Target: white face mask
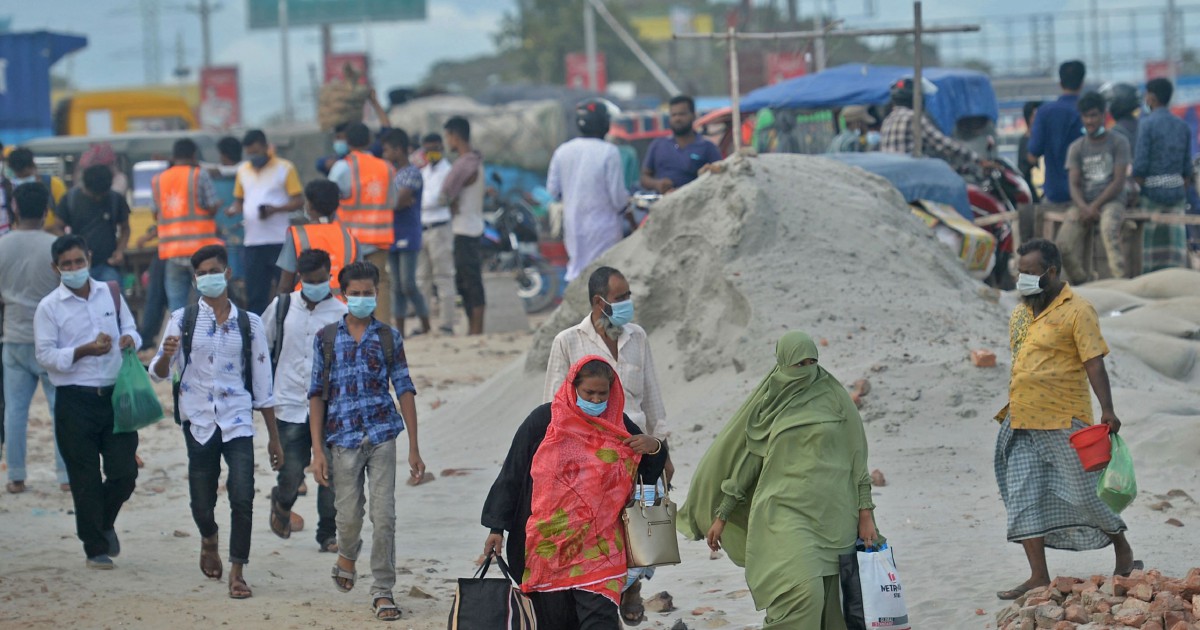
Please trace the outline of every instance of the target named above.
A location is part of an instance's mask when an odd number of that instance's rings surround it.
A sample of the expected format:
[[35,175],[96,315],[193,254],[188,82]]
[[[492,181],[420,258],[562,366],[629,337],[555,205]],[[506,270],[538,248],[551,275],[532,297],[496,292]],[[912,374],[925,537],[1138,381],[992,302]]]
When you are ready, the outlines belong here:
[[1015,287],[1021,295],[1026,297],[1036,295],[1042,293],[1043,289],[1040,285],[1041,279],[1044,275],[1040,276],[1027,274],[1020,273]]

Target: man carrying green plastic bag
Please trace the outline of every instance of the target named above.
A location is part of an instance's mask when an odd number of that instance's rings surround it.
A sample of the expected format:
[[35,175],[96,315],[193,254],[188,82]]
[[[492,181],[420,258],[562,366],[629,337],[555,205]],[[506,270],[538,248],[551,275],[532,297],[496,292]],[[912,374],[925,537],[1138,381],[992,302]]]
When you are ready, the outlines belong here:
[[1122,512],[1137,497],[1137,487],[1130,450],[1119,435],[1111,435],[1111,458],[1109,464],[1102,474],[1097,485],[1097,494],[1102,501],[1116,513]]
[[123,350],[122,364],[113,391],[112,402],[114,414],[114,433],[124,433],[135,432],[158,421],[165,416],[146,369],[141,363],[132,347]]

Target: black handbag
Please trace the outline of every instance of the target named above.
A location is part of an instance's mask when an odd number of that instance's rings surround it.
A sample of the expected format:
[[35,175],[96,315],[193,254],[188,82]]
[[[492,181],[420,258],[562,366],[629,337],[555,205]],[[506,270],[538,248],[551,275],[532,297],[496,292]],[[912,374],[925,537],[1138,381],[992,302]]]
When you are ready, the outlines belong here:
[[[448,620],[448,630],[536,630],[536,620],[531,602],[515,583],[505,562],[498,556],[489,556],[472,578],[459,578]],[[504,578],[485,578],[493,557]]]

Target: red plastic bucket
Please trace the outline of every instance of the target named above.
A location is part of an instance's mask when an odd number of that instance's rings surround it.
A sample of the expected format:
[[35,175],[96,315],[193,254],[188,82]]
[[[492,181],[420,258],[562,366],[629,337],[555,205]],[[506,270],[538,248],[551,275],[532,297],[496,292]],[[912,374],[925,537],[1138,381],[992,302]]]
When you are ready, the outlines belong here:
[[1102,470],[1108,465],[1111,457],[1111,441],[1109,437],[1109,427],[1104,424],[1099,424],[1077,431],[1069,436],[1069,440],[1072,446],[1076,451],[1085,470],[1091,472]]

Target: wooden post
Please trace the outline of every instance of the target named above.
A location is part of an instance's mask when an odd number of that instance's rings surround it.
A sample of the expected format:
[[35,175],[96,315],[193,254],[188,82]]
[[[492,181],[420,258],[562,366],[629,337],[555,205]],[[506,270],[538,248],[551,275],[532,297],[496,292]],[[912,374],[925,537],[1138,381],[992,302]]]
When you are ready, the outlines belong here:
[[920,0],[914,1],[914,27],[913,31],[914,41],[913,111],[912,127],[913,141],[913,156],[918,158],[922,156],[923,142],[923,136],[922,132],[924,111],[923,94],[922,36],[922,6]]
[[741,148],[741,127],[742,121],[740,111],[740,77],[737,50],[737,36],[735,27],[728,27],[728,37],[731,69],[730,74],[730,81],[732,124],[732,131],[734,154],[740,153]]

